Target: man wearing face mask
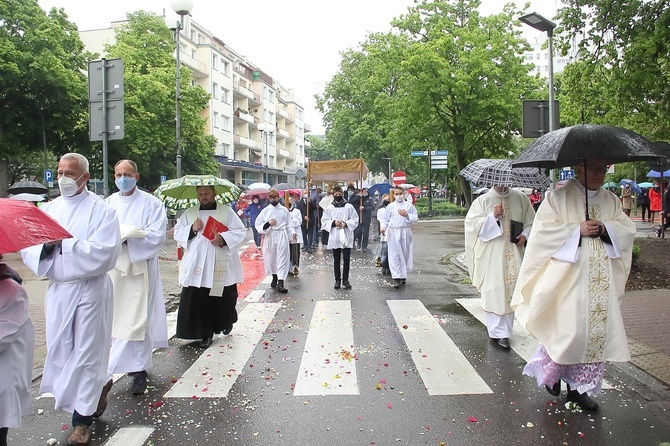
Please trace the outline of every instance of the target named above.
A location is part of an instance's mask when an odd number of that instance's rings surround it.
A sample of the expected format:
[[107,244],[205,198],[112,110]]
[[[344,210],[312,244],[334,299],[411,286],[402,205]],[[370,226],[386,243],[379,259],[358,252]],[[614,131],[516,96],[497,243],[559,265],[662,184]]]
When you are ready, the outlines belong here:
[[372,212],[374,209],[374,203],[370,197],[367,188],[363,188],[359,193],[355,195],[349,201],[359,213],[359,224],[355,231],[355,244],[358,250],[367,251],[368,244],[369,240],[370,224],[372,217]]
[[[333,201],[325,210],[321,220],[322,230],[329,232],[328,243],[327,248],[333,250],[335,284],[334,289],[340,289],[341,285],[344,289],[351,289],[352,287],[349,281],[349,273],[351,249],[353,245],[353,233],[358,224],[358,214],[353,206],[345,200],[342,188],[337,185],[333,190]],[[340,270],[341,258],[343,258],[343,266]]]
[[165,241],[167,216],[163,205],[156,197],[137,188],[139,177],[136,164],[130,160],[120,160],[114,167],[115,183],[120,191],[107,198],[107,202],[117,211],[121,232],[122,250],[115,268],[110,273],[114,286],[114,312],[109,370],[111,374],[127,373],[133,376],[131,394],[142,395],[147,389],[147,370],[152,366],[152,352],[154,348],[166,348],[168,344],[165,302],[160,274],[158,255]]
[[302,249],[309,253],[313,252],[312,246],[314,243],[314,236],[315,230],[314,230],[318,215],[318,205],[316,201],[311,199],[309,194],[309,190],[305,190],[303,193],[301,198],[296,205],[302,215],[301,230],[303,245]]
[[284,282],[288,274],[290,262],[289,229],[291,225],[291,217],[287,208],[279,204],[279,194],[275,189],[271,189],[268,193],[268,197],[270,201],[270,205],[263,209],[256,219],[255,225],[257,230],[265,236],[263,243],[263,253],[265,269],[266,274],[271,274],[272,278],[271,287],[276,289],[279,293],[287,293],[288,289],[285,287]]
[[101,416],[107,407],[107,396],[112,384],[108,371],[113,313],[113,288],[108,273],[116,264],[121,244],[117,213],[102,198],[87,190],[86,185],[89,178],[88,160],[80,154],[69,153],[62,156],[58,164],[58,180],[61,196],[40,207],[73,236],[56,243],[52,242],[24,249],[22,253],[24,262],[39,277],[46,277],[50,280],[46,295],[46,334],[48,348],[41,385],[40,393],[52,393],[55,398],[55,408],[71,412],[73,430],[67,441],[67,445],[85,445],[89,442],[93,418]]
[[380,222],[381,226],[381,234],[387,237],[388,249],[388,260],[394,288],[396,289],[405,284],[408,274],[413,268],[413,237],[411,226],[418,221],[418,214],[416,209],[413,204],[405,199],[404,190],[400,187],[394,188],[394,201],[387,206],[386,211],[381,216]]

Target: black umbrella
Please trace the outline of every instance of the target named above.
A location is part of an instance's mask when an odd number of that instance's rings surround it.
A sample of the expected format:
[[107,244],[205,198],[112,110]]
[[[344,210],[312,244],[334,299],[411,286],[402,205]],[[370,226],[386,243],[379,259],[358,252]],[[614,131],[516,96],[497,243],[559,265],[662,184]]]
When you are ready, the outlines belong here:
[[8,187],[8,192],[14,195],[23,193],[34,194],[40,195],[48,192],[48,188],[41,184],[35,181],[20,181]]
[[[653,143],[637,133],[623,128],[602,125],[586,124],[581,124],[549,132],[542,136],[529,145],[512,163],[512,167],[537,167],[552,168],[565,166],[586,165],[586,159],[600,158],[611,164],[632,161],[657,160],[659,154]],[[588,196],[586,196],[586,218],[588,221]]]
[[297,189],[296,186],[283,182],[285,183],[279,183],[271,187],[274,189],[278,191],[284,191],[292,189]]

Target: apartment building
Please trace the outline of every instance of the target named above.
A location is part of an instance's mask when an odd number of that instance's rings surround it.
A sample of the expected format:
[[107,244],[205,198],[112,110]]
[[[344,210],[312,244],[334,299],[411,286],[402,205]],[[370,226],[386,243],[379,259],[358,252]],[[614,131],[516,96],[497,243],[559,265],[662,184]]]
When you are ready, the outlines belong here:
[[[526,62],[535,66],[534,72],[539,74],[542,78],[548,78],[549,74],[549,53],[546,34],[545,36],[535,38],[528,41],[532,48],[533,49],[524,53],[524,59]],[[569,56],[557,56],[554,53],[553,64],[553,69],[554,73],[558,73],[562,72],[570,61]]]
[[[180,35],[180,63],[191,70],[194,82],[211,95],[208,107],[202,113],[207,122],[207,131],[216,138],[215,160],[219,163],[219,176],[238,184],[246,185],[261,181],[271,184],[287,182],[301,186],[307,160],[304,148],[310,144],[304,137],[311,129],[304,119],[304,107],[292,89],[285,87],[271,76],[196,22],[187,14]],[[112,22],[110,28],[81,31],[80,36],[87,50],[104,54],[103,45],[114,41],[114,29],[127,22]],[[181,155],[188,156],[186,148]]]

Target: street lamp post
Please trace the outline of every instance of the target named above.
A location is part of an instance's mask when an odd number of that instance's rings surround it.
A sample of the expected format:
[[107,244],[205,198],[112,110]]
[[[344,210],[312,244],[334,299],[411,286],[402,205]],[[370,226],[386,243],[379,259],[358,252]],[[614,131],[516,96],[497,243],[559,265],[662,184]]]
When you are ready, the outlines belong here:
[[189,14],[193,7],[194,0],[171,0],[172,9],[179,15],[179,21],[177,21],[174,28],[176,45],[176,92],[175,96],[176,110],[176,142],[177,146],[176,165],[176,174],[177,178],[181,177],[182,168],[181,161],[181,128],[180,105],[180,32],[183,28],[185,15]]
[[387,160],[388,162],[388,180],[389,184],[392,184],[391,173],[391,158],[389,157],[383,157],[380,159]]
[[261,134],[261,137],[264,144],[263,147],[263,163],[266,169],[263,174],[263,181],[269,184],[267,171],[268,167],[268,140],[270,136],[275,132],[275,127],[271,123],[267,123],[260,122],[257,127]]
[[[548,72],[549,96],[549,105],[548,109],[549,113],[549,132],[554,131],[554,89],[553,56],[553,31],[556,26],[555,23],[534,12],[520,17],[519,20],[539,31],[547,32],[548,42],[549,61]],[[551,189],[554,190],[554,172],[552,168],[550,172],[551,185]]]

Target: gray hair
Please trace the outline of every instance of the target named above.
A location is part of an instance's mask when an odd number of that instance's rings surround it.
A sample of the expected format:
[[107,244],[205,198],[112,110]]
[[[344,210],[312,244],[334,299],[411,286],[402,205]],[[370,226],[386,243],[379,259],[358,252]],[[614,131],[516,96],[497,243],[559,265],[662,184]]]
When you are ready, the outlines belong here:
[[86,157],[80,154],[76,153],[67,153],[62,156],[60,160],[76,160],[80,168],[83,172],[88,173],[89,171],[89,162]]

